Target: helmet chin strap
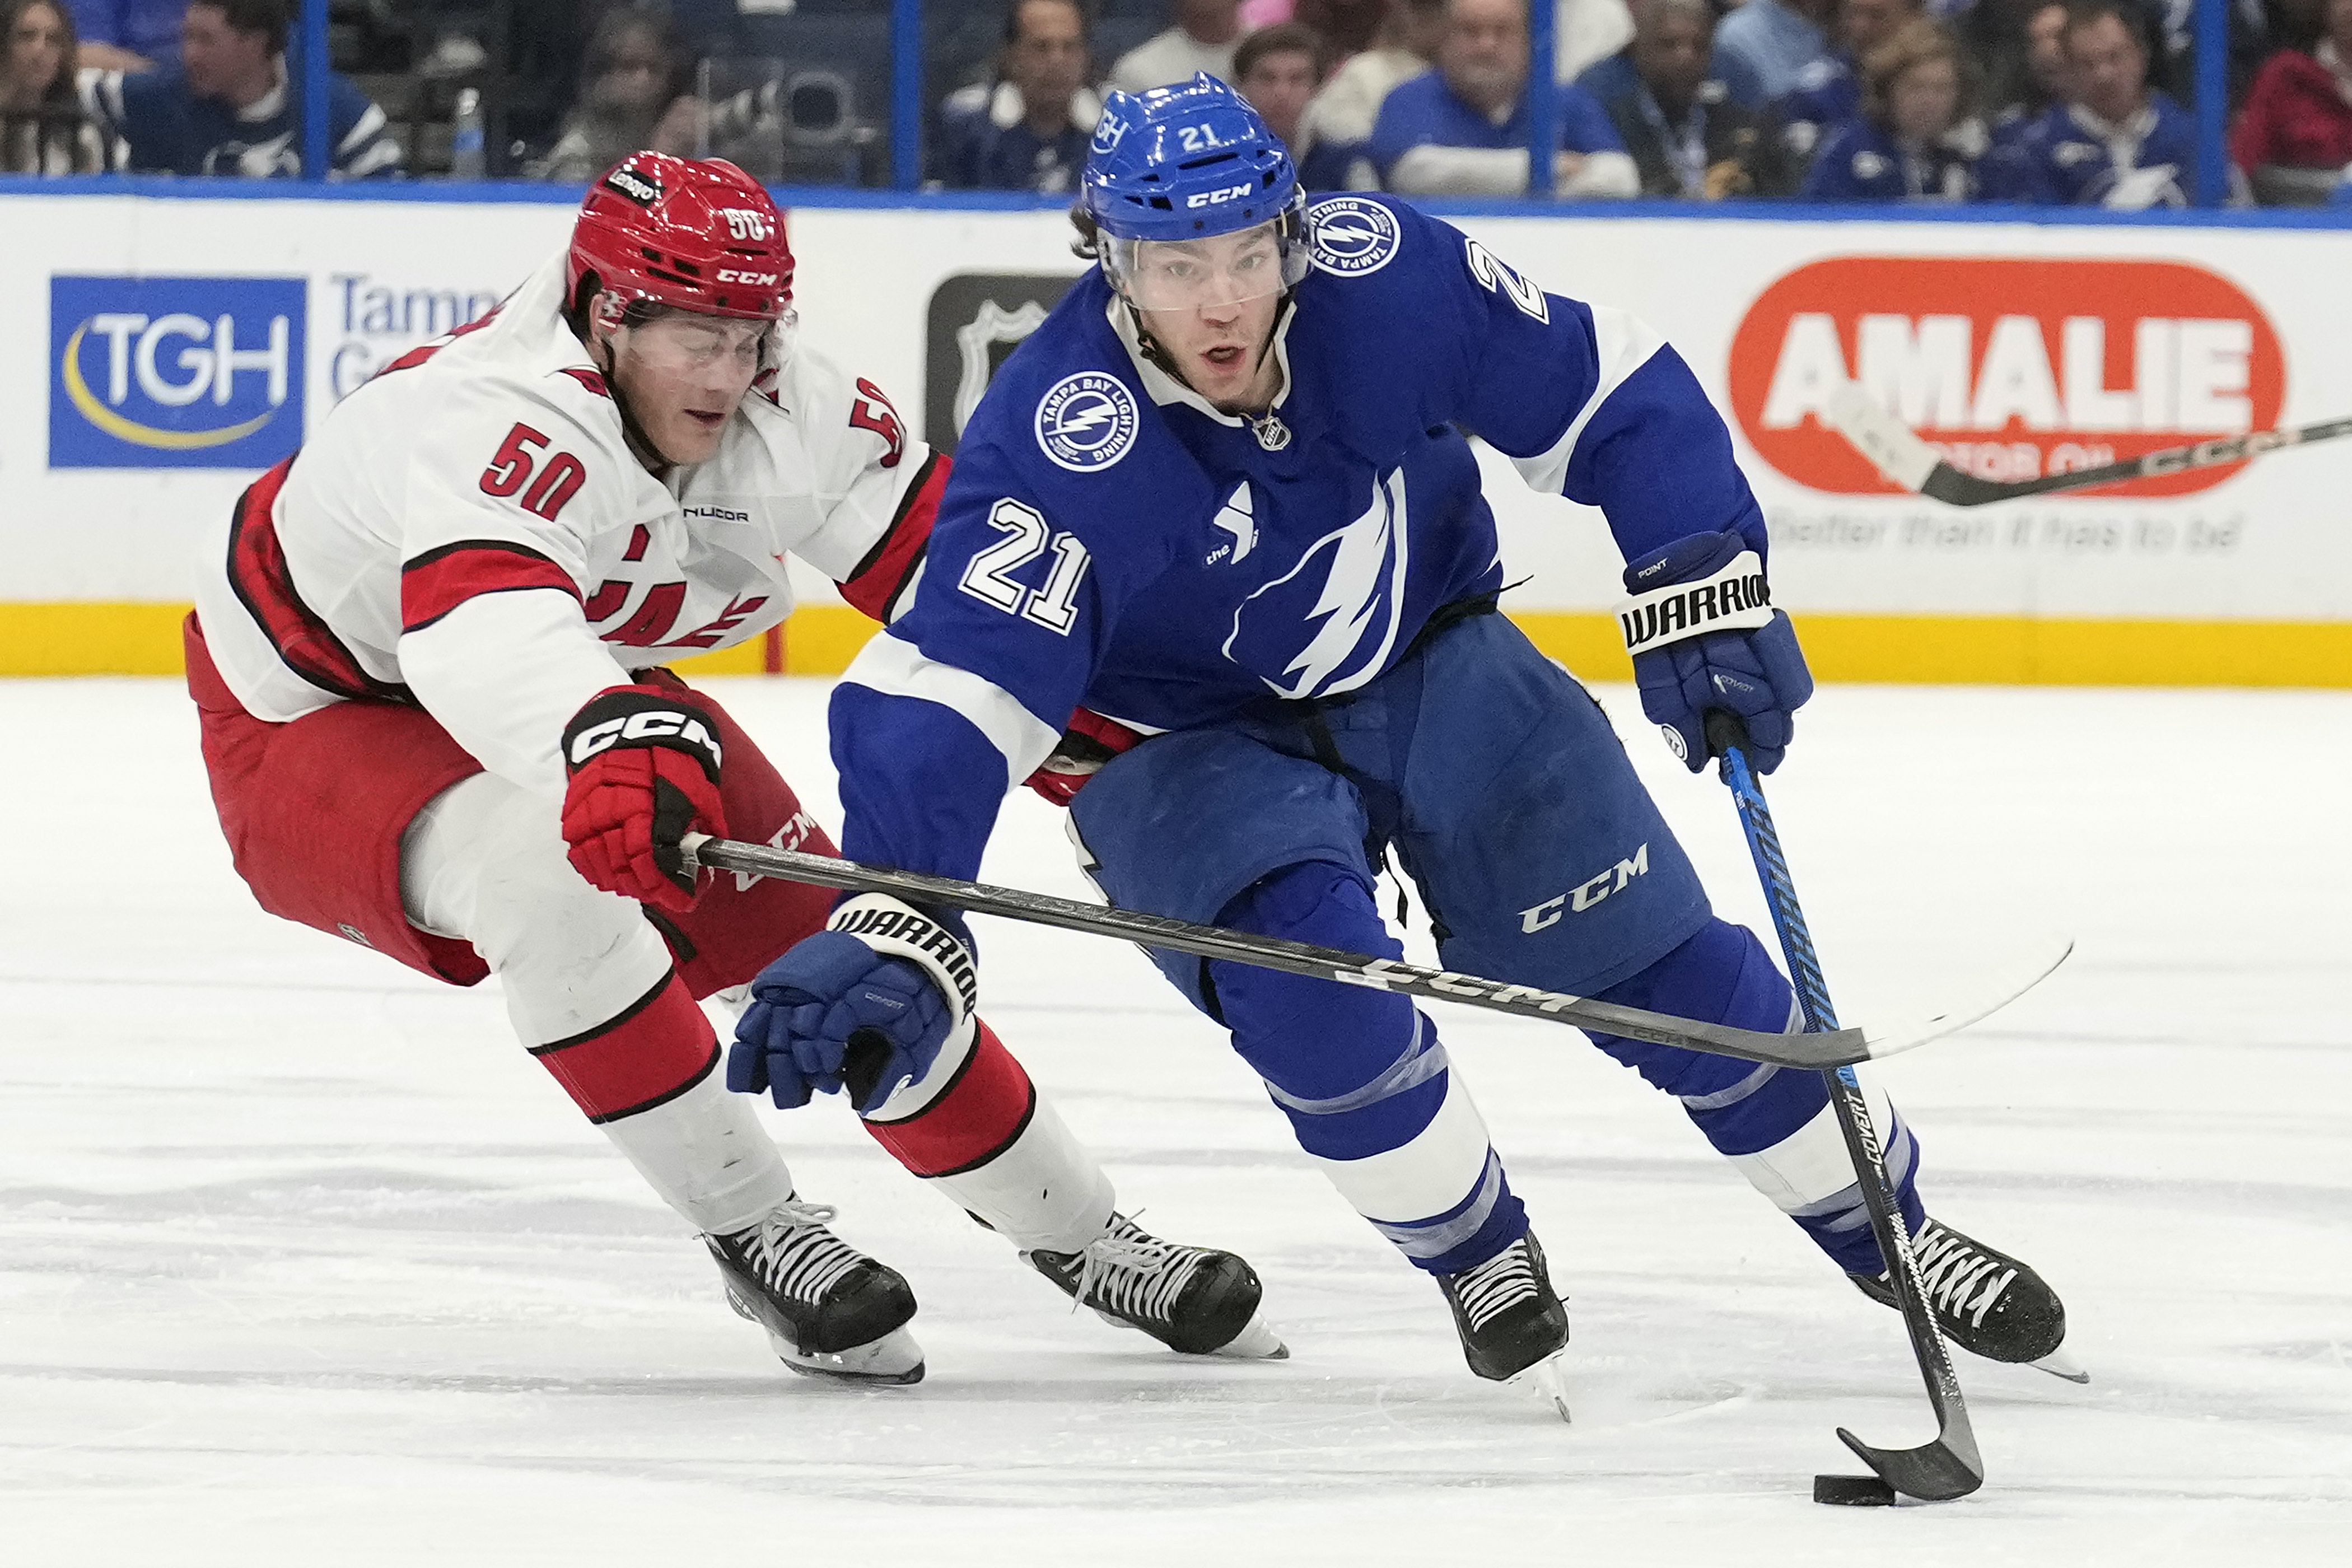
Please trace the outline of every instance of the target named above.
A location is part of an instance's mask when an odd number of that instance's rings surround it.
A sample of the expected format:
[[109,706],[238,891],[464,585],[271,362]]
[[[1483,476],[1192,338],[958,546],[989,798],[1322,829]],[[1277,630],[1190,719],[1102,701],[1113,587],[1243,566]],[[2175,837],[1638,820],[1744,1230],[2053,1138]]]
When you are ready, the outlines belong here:
[[[1139,346],[1149,360],[1172,378],[1198,395],[1199,389],[1192,385],[1174,359],[1150,332],[1142,321],[1142,314],[1123,291],[1119,293],[1120,303],[1128,310]],[[1263,368],[1281,331],[1286,317],[1295,305],[1297,289],[1293,286],[1283,291],[1253,368],[1253,374]]]
[[[662,451],[637,416],[616,373],[616,354],[609,330],[604,340],[601,370],[608,394],[621,417],[626,441],[642,464],[658,479],[679,465]],[[592,342],[592,358],[596,352]]]

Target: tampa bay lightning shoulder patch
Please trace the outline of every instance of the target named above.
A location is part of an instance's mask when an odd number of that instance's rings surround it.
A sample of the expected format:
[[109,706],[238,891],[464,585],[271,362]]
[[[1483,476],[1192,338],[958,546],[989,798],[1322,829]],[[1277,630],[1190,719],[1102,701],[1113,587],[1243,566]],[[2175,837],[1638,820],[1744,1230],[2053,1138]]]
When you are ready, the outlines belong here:
[[1102,371],[1087,371],[1069,375],[1053,384],[1042,397],[1034,416],[1034,434],[1043,451],[1057,466],[1074,472],[1090,472],[1114,465],[1134,446],[1139,430],[1139,415],[1133,395],[1118,377]]
[[1337,195],[1316,203],[1307,209],[1307,244],[1313,261],[1324,271],[1344,277],[1360,277],[1379,270],[1391,259],[1400,248],[1401,230],[1394,215],[1381,204],[1355,196]]

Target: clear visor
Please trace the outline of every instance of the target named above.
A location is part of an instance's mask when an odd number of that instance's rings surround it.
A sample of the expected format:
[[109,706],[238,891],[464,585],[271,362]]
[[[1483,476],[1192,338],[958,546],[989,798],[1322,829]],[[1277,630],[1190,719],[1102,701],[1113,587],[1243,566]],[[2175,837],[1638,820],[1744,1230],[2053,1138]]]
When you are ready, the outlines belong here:
[[1276,294],[1295,286],[1305,274],[1308,258],[1304,248],[1286,237],[1281,218],[1232,233],[1180,241],[1145,240],[1110,237],[1104,260],[1113,283],[1136,309],[1153,311],[1216,309]]
[[628,331],[628,350],[657,374],[691,374],[724,363],[740,367],[747,375],[779,367],[789,356],[797,324],[797,312],[788,309],[778,321],[768,322],[687,312],[666,314]]

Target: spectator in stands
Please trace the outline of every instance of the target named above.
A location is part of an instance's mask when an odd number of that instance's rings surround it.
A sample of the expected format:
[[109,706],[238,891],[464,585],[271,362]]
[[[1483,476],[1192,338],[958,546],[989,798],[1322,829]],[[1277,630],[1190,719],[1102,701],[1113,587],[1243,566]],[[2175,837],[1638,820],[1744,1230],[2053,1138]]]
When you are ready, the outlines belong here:
[[1837,128],[1822,146],[1801,191],[1806,199],[1831,201],[1959,203],[1974,199],[1979,188],[1979,164],[1989,146],[1983,125],[1969,113],[1970,68],[1952,35],[1935,24],[1915,17],[1904,22],[1864,56],[1861,113]]
[[2124,0],[2081,0],[2068,15],[2063,36],[2070,87],[2068,101],[2055,105],[2007,145],[1988,180],[1988,195],[2044,205],[2097,205],[2123,211],[2189,205],[2186,186],[2197,156],[2193,121],[2169,96],[2149,86],[2148,72],[2155,51],[2137,13]]
[[1636,37],[1628,52],[1629,78],[1603,104],[1634,162],[1643,195],[1712,201],[1728,197],[1787,195],[1791,184],[1780,142],[1762,114],[1737,101],[1723,80],[1713,74],[1714,13],[1706,0],[1644,0],[1635,12]]
[[2307,204],[2326,199],[2334,188],[2352,179],[2352,0],[2331,0],[2326,12],[2326,31],[2309,52],[2284,48],[2263,65],[2230,142],[2232,157],[2265,202]]
[[1297,22],[1318,34],[1328,66],[1337,66],[1354,55],[1375,47],[1392,0],[1242,0],[1237,16],[1244,34],[1287,22]]
[[177,62],[185,0],[70,0],[78,47],[74,63],[81,68],[142,71]]
[[1773,107],[1793,167],[1804,167],[1825,135],[1860,112],[1863,93],[1860,62],[1917,14],[1917,0],[1840,0],[1836,11],[1836,35],[1832,51],[1800,69],[1796,87]]
[[0,174],[61,175],[101,172],[107,164],[104,145],[81,111],[75,89],[73,18],[59,0],[0,0]]
[[[84,111],[124,145],[127,165],[132,171],[265,178],[303,175],[300,129],[303,70],[286,55],[288,16],[284,0],[191,0],[184,13],[179,65],[149,71],[82,70],[78,86]],[[347,79],[329,73],[329,177],[340,179],[393,175],[399,172],[404,151],[389,134],[383,111]]]
[[530,169],[534,177],[570,184],[585,184],[633,152],[647,149],[687,157],[697,153],[697,107],[687,90],[688,65],[675,25],[667,10],[646,5],[628,5],[606,11],[591,36],[582,74],[582,91],[552,148]]
[[[1577,84],[1605,104],[1620,101],[1638,90],[1640,83],[1629,35],[1626,44],[1616,53],[1591,65],[1577,78]],[[1771,102],[1754,67],[1743,57],[1727,55],[1717,49],[1712,51],[1709,79],[1720,84],[1728,101],[1751,110],[1762,110]],[[1635,25],[1643,0],[1634,0]]]
[[943,184],[959,188],[1026,189],[1050,193],[1072,192],[1085,163],[1101,100],[1086,86],[1091,61],[1086,16],[1075,0],[1013,0],[1006,14],[998,79],[959,89],[943,105],[934,174]]
[[1304,157],[1307,150],[1300,121],[1322,79],[1322,44],[1317,34],[1302,24],[1290,22],[1262,28],[1246,36],[1235,50],[1233,84],[1290,150],[1295,161]]
[[1309,149],[1299,159],[1300,181],[1309,190],[1377,187],[1378,177],[1366,153],[1380,112],[1390,91],[1431,68],[1446,31],[1449,0],[1394,0],[1375,45],[1338,66],[1302,116],[1302,136]]
[[1234,53],[1241,36],[1239,0],[1172,0],[1175,25],[1120,57],[1110,70],[1109,86],[1135,93],[1158,86],[1187,82],[1200,70],[1230,81]]
[[[1528,178],[1526,87],[1529,69],[1529,42],[1524,0],[1452,0],[1435,68],[1394,88],[1383,103],[1370,144],[1370,156],[1387,189],[1408,195],[1510,195],[1526,192]],[[1554,187],[1562,195],[1576,197],[1631,196],[1637,188],[1633,166],[1599,103],[1571,84],[1560,84],[1561,149],[1554,154]]]
[[1989,118],[1995,126],[2021,118],[2036,119],[2063,97],[2065,0],[1975,0],[1966,9],[1944,14],[1931,4],[1929,12],[1943,15],[1982,79]]
[[1716,32],[1714,53],[1727,62],[1736,59],[1750,70],[1760,85],[1764,103],[1778,100],[1795,89],[1802,68],[1829,53],[1829,40],[1825,28],[1834,0],[1748,0],[1725,17]]

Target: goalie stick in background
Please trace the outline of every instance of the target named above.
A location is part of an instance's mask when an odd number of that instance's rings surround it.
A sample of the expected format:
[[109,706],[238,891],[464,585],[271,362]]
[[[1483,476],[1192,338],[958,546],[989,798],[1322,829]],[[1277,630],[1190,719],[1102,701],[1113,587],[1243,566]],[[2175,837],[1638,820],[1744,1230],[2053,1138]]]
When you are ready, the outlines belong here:
[[[1422,891],[1447,970],[1763,1032],[1800,1027],[1791,990],[1752,932],[1720,920],[1593,700],[1495,611],[1503,570],[1465,430],[1508,454],[1532,488],[1601,507],[1628,563],[1625,624],[1646,710],[1696,771],[1710,707],[1743,717],[1759,770],[1777,766],[1811,683],[1787,616],[1769,607],[1766,527],[1720,422],[1678,355],[1626,315],[1547,294],[1459,229],[1375,195],[1305,201],[1283,146],[1233,91],[1203,74],[1187,86],[1108,99],[1081,187],[1080,244],[1099,259],[997,377],[966,429],[916,603],[852,665],[831,710],[850,858],[959,879],[974,874],[1006,785],[1024,780],[1066,803],[1090,872],[1118,908],[1392,959],[1402,952],[1374,909],[1375,866],[1391,848]],[[1308,1153],[1355,1208],[1441,1289],[1475,1374],[1532,1383],[1559,1401],[1568,1320],[1517,1194],[1431,1019],[1396,993],[1155,951],[1166,978],[1231,1034]],[[1721,1152],[1874,1300],[1886,1272],[1822,1077],[1595,1031],[1596,1044],[1675,1099]],[[867,893],[761,976],[730,1061],[731,1081],[795,1099],[838,1078],[856,1054],[832,1011],[866,990],[919,984],[909,945],[960,979],[969,963],[955,915]],[[1958,1343],[2002,1361],[2047,1357],[2064,1335],[2057,1296],[2024,1264],[1941,1226],[1938,1316]],[[1874,1090],[1878,1133],[1912,1232],[1926,1225],[1913,1131]],[[941,1022],[917,1018],[892,1029],[892,1075],[925,1072]]]
[[[831,847],[773,766],[719,705],[662,668],[667,661],[759,637],[792,608],[787,553],[834,577],[851,604],[881,621],[901,611],[919,574],[949,462],[909,438],[882,391],[793,342],[793,261],[781,217],[761,185],[730,164],[636,153],[591,185],[571,242],[485,321],[403,357],[335,408],[302,451],[257,481],[207,540],[185,648],[213,791],[237,868],[263,906],[461,985],[498,973],[520,1041],[668,1204],[703,1235],[734,1305],[796,1370],[902,1384],[922,1375],[907,1281],[830,1232],[831,1208],[804,1200],[751,1103],[724,1089],[717,1038],[697,999],[728,993],[824,922],[829,899],[805,886],[688,873],[675,853],[687,826],[823,852]],[[1057,1288],[1183,1352],[1281,1352],[1256,1313],[1259,1281],[1239,1257],[1154,1238],[1114,1210],[1112,1184],[986,1026],[966,1011],[920,1078],[859,1099],[866,1129],[909,1170],[999,1232]]]

